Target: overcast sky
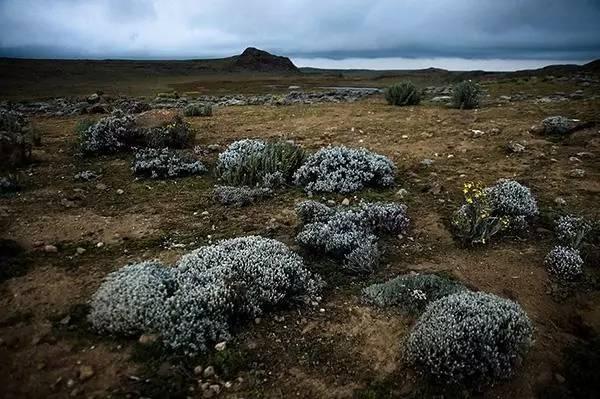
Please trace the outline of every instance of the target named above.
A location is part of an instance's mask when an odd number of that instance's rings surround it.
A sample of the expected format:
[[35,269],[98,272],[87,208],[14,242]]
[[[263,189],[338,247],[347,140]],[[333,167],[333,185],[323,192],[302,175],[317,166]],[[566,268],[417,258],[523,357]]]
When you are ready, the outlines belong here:
[[451,65],[481,63],[491,69],[496,65],[511,62],[515,65],[546,64],[556,62],[584,62],[600,57],[600,0],[284,0],[0,0],[0,56],[48,58],[196,58],[228,56],[241,52],[245,47],[252,46],[288,56],[301,65],[356,67],[390,67],[433,62],[430,66],[443,67],[451,60]]

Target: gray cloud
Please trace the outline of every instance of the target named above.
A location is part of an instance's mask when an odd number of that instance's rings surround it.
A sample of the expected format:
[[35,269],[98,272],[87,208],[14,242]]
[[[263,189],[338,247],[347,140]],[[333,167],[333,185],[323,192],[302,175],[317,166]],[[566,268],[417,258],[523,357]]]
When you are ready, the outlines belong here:
[[438,57],[584,60],[600,57],[600,1],[596,0],[365,0],[203,0],[0,0],[0,55],[41,57],[138,58],[175,58],[218,57],[234,54],[251,45],[294,57],[305,58],[403,57],[432,58]]

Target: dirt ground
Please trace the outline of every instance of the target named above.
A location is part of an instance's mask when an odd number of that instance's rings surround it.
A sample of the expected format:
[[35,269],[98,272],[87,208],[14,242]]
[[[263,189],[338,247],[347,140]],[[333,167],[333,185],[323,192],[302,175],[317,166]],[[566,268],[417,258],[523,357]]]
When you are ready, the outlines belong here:
[[[367,190],[348,197],[352,204],[363,198],[406,202],[413,223],[409,237],[384,239],[385,259],[375,275],[354,278],[339,272],[334,265],[301,250],[310,268],[322,274],[328,283],[322,304],[315,308],[284,309],[240,326],[226,350],[190,360],[153,353],[133,339],[98,336],[88,329],[84,319],[85,305],[106,274],[130,262],[157,258],[171,263],[187,251],[217,239],[253,234],[276,238],[299,250],[294,241],[297,224],[293,205],[307,196],[299,189],[291,187],[273,198],[245,208],[226,208],[213,202],[210,191],[216,182],[212,175],[163,181],[135,180],[130,171],[131,154],[82,159],[74,157],[75,125],[81,117],[37,117],[32,120],[42,137],[42,146],[34,148],[35,163],[20,171],[26,184],[21,192],[0,198],[0,238],[17,240],[26,250],[15,259],[14,274],[0,283],[0,396],[5,398],[124,397],[201,397],[193,366],[214,364],[223,382],[232,382],[219,397],[240,398],[344,398],[433,397],[440,392],[424,384],[403,364],[400,347],[415,319],[397,312],[365,306],[359,293],[363,287],[409,271],[448,272],[471,287],[519,301],[535,325],[535,344],[513,378],[483,391],[446,393],[446,397],[521,398],[548,397],[570,383],[563,349],[588,340],[600,331],[600,289],[592,283],[600,275],[596,256],[589,257],[586,268],[588,281],[572,287],[557,287],[549,279],[542,262],[554,239],[545,216],[557,211],[574,212],[597,220],[600,216],[600,127],[596,125],[557,142],[527,131],[546,117],[558,114],[587,121],[600,121],[600,99],[582,99],[559,103],[537,104],[530,100],[486,106],[478,110],[457,110],[435,105],[391,107],[380,96],[354,103],[276,107],[254,106],[219,108],[210,118],[187,118],[196,132],[196,145],[225,145],[239,138],[291,138],[311,151],[327,145],[362,146],[390,157],[398,167],[396,187],[389,190]],[[462,184],[468,180],[489,184],[502,177],[514,178],[531,187],[543,212],[526,238],[502,238],[483,248],[463,249],[454,241],[448,229],[448,218],[460,203]],[[76,182],[73,175],[87,168],[103,174],[94,182]],[[488,88],[494,95],[527,88],[499,84]],[[509,153],[505,146],[513,140],[526,146],[523,153]],[[569,176],[573,168],[586,170],[580,179]],[[39,250],[46,244],[57,246],[56,254]],[[205,164],[214,165],[215,151],[205,156]],[[565,82],[543,90],[565,91]],[[401,187],[409,192],[402,200],[396,193]],[[435,161],[429,167],[421,164],[423,158]],[[344,196],[325,195],[340,203]],[[564,205],[555,204],[557,196],[566,200]],[[472,130],[486,132],[476,138]]]

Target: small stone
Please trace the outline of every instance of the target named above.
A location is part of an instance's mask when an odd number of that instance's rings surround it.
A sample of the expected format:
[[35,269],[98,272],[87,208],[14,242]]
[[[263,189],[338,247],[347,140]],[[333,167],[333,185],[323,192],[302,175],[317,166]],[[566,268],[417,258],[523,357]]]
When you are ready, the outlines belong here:
[[106,185],[102,183],[98,183],[96,186],[96,189],[103,191],[107,189],[107,186]]
[[214,385],[210,385],[209,389],[213,390],[216,394],[219,394],[221,391],[221,386],[217,384],[212,384]]
[[406,189],[402,188],[396,192],[396,196],[402,199],[408,194],[408,191]]
[[43,251],[47,253],[57,253],[58,251],[57,247],[53,245],[46,245],[43,247]]
[[348,198],[344,198],[342,202],[342,205],[346,206],[350,205],[350,200]]
[[143,334],[139,337],[138,341],[140,344],[145,345],[149,345],[154,343],[158,340],[158,336],[154,334]]
[[203,371],[203,367],[200,365],[196,365],[193,370],[194,374],[198,376],[202,375]]
[[74,387],[76,383],[73,379],[69,379],[66,384],[68,388],[70,388]]
[[507,144],[507,149],[511,152],[516,153],[520,153],[524,151],[525,150],[525,146],[519,143],[515,142],[511,142]]
[[79,368],[78,377],[80,381],[85,381],[91,378],[95,374],[93,368],[87,365],[83,365]]
[[485,132],[481,130],[473,129],[471,129],[472,135],[473,138],[477,138],[482,136],[485,135]]
[[96,245],[97,248],[102,248],[104,245],[104,243],[102,242],[98,242]]
[[226,342],[224,341],[222,342],[220,342],[215,345],[215,350],[220,351],[221,351],[225,350],[226,346]]
[[554,200],[554,202],[558,205],[564,205],[566,204],[566,200],[564,198],[560,197],[556,197]]
[[578,157],[572,156],[568,158],[570,162],[578,163],[583,162]]
[[77,247],[79,248],[76,248],[76,253],[79,255],[81,255],[85,253],[86,251],[86,249],[81,247]]
[[120,195],[124,194],[124,190],[120,189],[117,189],[116,192],[119,196]]
[[209,212],[208,211],[204,211],[200,214],[203,216],[208,216],[209,214]]
[[572,177],[577,178],[581,178],[585,176],[585,170],[581,169],[574,169],[570,171],[569,175]]
[[203,374],[204,377],[207,378],[213,377],[215,375],[215,371],[213,366],[209,366],[204,369]]

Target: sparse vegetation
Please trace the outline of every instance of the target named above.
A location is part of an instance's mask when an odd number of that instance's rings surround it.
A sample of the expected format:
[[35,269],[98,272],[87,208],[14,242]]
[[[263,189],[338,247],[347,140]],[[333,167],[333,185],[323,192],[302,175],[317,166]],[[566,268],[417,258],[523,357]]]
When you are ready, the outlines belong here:
[[453,87],[452,98],[452,104],[454,108],[463,109],[473,109],[479,107],[481,94],[481,90],[479,84],[469,80],[467,81],[463,81],[457,84]]
[[388,104],[397,106],[416,105],[420,104],[420,94],[417,88],[412,82],[408,81],[404,81],[393,85],[387,88],[385,92],[385,97]]

